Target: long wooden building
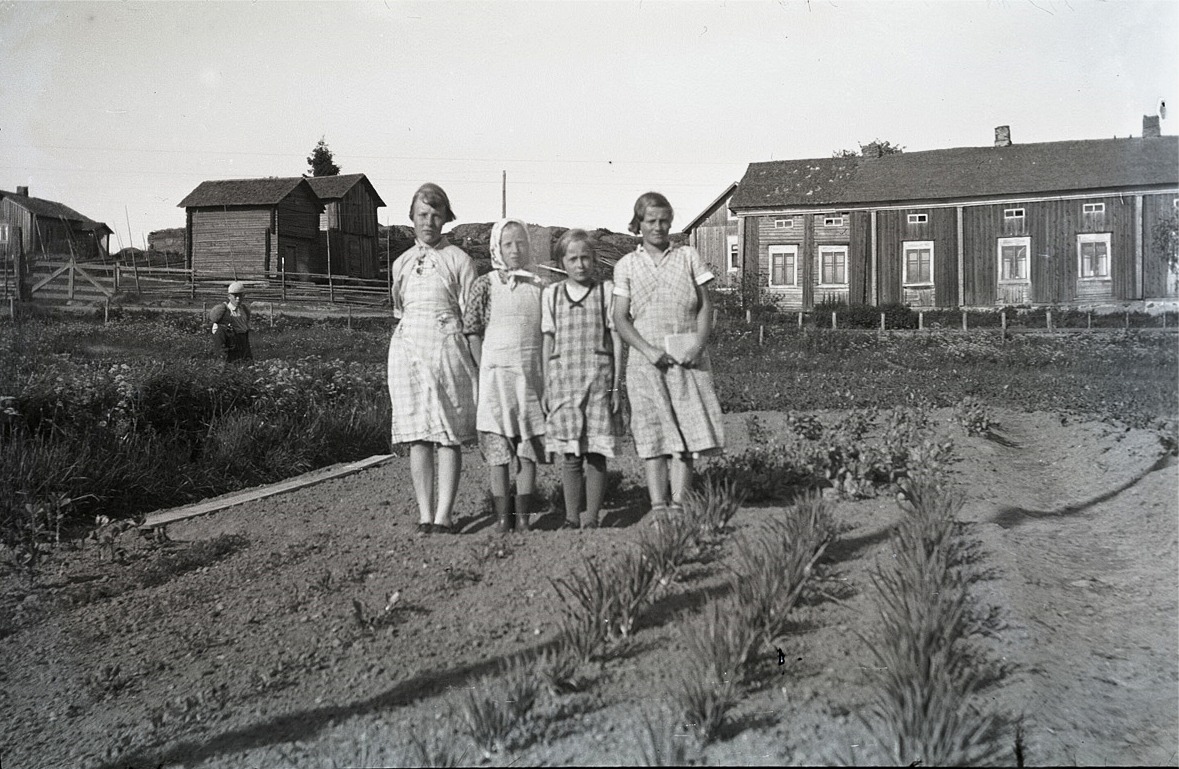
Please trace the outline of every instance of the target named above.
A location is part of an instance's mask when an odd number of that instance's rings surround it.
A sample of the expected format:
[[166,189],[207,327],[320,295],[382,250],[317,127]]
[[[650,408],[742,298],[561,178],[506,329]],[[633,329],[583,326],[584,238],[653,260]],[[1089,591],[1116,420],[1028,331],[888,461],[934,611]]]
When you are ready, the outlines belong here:
[[250,278],[315,272],[315,256],[319,249],[319,217],[324,208],[311,185],[302,177],[204,181],[178,204],[186,209],[186,266],[193,270],[194,276]]
[[103,223],[92,220],[63,204],[30,196],[28,186],[18,186],[15,192],[0,190],[0,256],[15,258],[22,254],[29,258],[74,258],[85,261],[104,260],[110,256],[109,241],[112,230]]
[[696,250],[718,279],[719,285],[727,288],[737,286],[741,273],[741,258],[738,233],[738,218],[729,210],[729,203],[739,184],[735,181],[682,229],[688,240],[688,244]]
[[1160,135],[1158,117],[1146,117],[1142,138],[1013,144],[1008,126],[997,127],[994,146],[958,148],[870,157],[830,158],[751,163],[730,199],[729,208],[736,217],[740,275],[757,276],[746,283],[786,309],[810,309],[826,299],[861,304],[905,303],[915,307],[936,307],[1095,303],[1179,295],[1179,281],[1151,240],[1155,224],[1179,212],[1179,137]]

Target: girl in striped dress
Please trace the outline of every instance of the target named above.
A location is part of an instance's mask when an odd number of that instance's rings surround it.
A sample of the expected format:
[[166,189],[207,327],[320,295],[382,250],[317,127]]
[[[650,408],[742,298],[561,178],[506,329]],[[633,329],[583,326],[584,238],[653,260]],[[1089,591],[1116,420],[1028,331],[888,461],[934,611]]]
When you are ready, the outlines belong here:
[[546,446],[552,454],[565,456],[562,475],[566,514],[565,528],[579,528],[583,498],[585,505],[585,527],[596,527],[605,489],[607,458],[615,456],[619,445],[617,424],[621,409],[620,383],[622,345],[611,318],[613,299],[613,282],[595,280],[595,255],[587,232],[577,229],[567,231],[557,242],[554,255],[569,277],[545,289],[542,302],[542,329],[544,336],[546,423]]
[[[527,269],[531,264],[530,246],[526,224],[516,219],[503,219],[493,226],[489,241],[493,270],[477,279],[471,296],[469,333],[482,335],[478,406],[476,423],[480,450],[489,468],[493,500],[500,533],[511,529],[513,517],[516,529],[527,532],[537,463],[547,462],[544,444],[545,420],[541,404],[543,381],[540,321],[541,307],[541,283],[537,275]],[[513,516],[509,489],[509,471],[512,464],[517,466]]]
[[[475,440],[475,401],[478,347],[476,338],[465,338],[466,300],[477,275],[473,261],[464,251],[448,243],[441,229],[455,217],[445,192],[435,184],[425,184],[413,195],[410,213],[417,242],[393,263],[390,276],[394,314],[399,320],[391,340],[388,357],[388,381],[392,410],[391,443],[410,445],[411,474],[419,512],[418,533],[452,533],[452,513],[461,473],[461,446]],[[438,470],[437,502],[434,506],[436,458]]]
[[716,396],[706,347],[710,336],[712,307],[706,284],[715,278],[692,246],[671,247],[669,238],[673,211],[665,196],[650,191],[637,199],[629,230],[643,238],[636,250],[620,259],[614,270],[614,322],[622,338],[631,348],[627,363],[627,385],[631,406],[631,426],[637,452],[644,459],[652,509],[678,508],[691,485],[694,458],[722,451],[724,436],[720,405]]

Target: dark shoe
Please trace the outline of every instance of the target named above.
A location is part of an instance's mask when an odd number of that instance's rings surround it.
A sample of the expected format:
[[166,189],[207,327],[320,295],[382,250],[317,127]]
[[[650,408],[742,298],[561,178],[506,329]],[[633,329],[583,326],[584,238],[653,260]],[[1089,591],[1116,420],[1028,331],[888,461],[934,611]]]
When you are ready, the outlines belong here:
[[497,531],[500,533],[506,533],[512,529],[512,518],[509,511],[510,499],[506,497],[493,497],[493,505],[497,521]]
[[447,534],[457,534],[457,528],[452,524],[447,525],[434,523],[436,524],[432,524],[432,529],[434,533]]
[[517,530],[523,532],[530,531],[529,517],[531,504],[531,494],[515,495],[515,521]]
[[428,535],[432,533],[433,529],[433,525],[430,523],[419,523],[416,528],[416,533],[420,535]]
[[579,522],[567,519],[561,523],[560,529],[565,530],[576,530],[580,528]]

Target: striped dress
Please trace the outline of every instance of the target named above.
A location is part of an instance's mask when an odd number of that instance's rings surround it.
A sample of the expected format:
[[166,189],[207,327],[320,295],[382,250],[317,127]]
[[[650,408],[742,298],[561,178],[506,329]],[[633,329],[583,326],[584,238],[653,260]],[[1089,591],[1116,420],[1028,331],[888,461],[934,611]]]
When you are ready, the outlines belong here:
[[611,391],[614,375],[612,327],[612,286],[609,281],[595,285],[581,299],[573,300],[565,281],[546,287],[542,300],[542,331],[553,334],[553,349],[546,366],[545,392],[549,410],[546,421],[546,447],[551,453],[582,455],[595,452],[611,458],[618,453],[620,431],[611,408]]
[[[724,445],[722,414],[713,383],[710,360],[706,350],[691,370],[675,364],[662,372],[640,354],[631,349],[626,369],[627,392],[631,405],[631,427],[637,452],[643,459],[687,453],[696,456],[719,453]],[[652,345],[664,348],[667,335],[693,333],[697,330],[698,299],[695,286],[705,284],[715,278],[694,248],[687,246],[670,247],[657,263],[641,246],[618,261],[614,273],[614,295],[630,298],[630,316],[638,333]]]

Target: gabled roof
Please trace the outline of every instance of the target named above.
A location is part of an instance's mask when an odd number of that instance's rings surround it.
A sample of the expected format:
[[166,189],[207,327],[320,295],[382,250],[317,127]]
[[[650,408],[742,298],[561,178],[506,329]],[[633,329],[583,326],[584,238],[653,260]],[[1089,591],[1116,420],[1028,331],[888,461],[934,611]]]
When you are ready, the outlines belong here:
[[1179,136],[1053,142],[995,147],[956,148],[898,154],[875,158],[851,157],[751,163],[730,203],[730,208],[799,207],[961,200],[1149,187],[1179,185]]
[[100,234],[104,231],[109,234],[113,231],[104,223],[93,220],[60,203],[19,194],[12,192],[0,190],[0,198],[8,199],[15,205],[19,206],[37,217],[62,220],[69,222],[74,229],[94,232]]
[[718,205],[730,197],[738,186],[738,182],[733,182],[699,214],[685,226],[682,230],[685,234],[688,233],[710,216],[716,209]]
[[375,200],[378,207],[382,207],[386,205],[364,174],[343,175],[312,177],[306,177],[318,197],[322,200],[334,200],[343,198],[355,185],[361,182],[368,186],[370,193]]
[[193,208],[216,206],[245,205],[275,205],[284,199],[302,185],[307,185],[309,193],[314,194],[304,177],[295,177],[224,180],[215,180],[203,182],[178,204],[178,207]]

